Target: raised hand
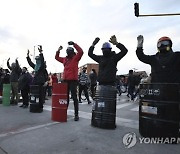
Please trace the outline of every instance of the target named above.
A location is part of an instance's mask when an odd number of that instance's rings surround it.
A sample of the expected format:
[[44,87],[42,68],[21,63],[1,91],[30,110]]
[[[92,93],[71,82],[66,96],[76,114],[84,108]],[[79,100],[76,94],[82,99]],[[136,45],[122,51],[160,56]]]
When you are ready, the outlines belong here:
[[142,35],[139,35],[137,38],[137,46],[138,48],[143,47],[143,45],[144,39]]
[[114,45],[117,45],[118,44],[117,39],[115,35],[111,36],[111,37],[109,41],[111,43]]
[[38,49],[40,53],[44,50],[42,50],[42,45],[37,45],[39,46]]
[[94,46],[99,42],[100,38],[98,37],[96,37],[92,44]]
[[29,57],[29,54],[30,52],[28,48],[27,53],[27,57]]
[[61,45],[58,49],[58,51],[62,50],[63,48]]

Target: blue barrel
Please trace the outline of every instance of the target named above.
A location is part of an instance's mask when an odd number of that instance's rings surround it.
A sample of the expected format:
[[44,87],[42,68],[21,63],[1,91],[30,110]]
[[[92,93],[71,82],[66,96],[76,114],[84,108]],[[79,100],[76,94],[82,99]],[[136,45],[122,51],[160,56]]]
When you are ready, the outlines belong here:
[[117,91],[115,87],[114,86],[106,85],[108,86],[100,85],[96,87],[97,88],[93,104],[92,113],[91,125],[96,127],[108,129],[115,129],[116,127],[116,95]]

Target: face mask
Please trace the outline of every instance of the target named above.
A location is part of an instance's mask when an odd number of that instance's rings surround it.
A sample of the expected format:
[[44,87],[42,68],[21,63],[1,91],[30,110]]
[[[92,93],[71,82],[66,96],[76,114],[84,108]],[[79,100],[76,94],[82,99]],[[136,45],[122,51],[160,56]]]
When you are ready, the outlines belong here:
[[40,68],[41,66],[41,60],[37,59],[36,62],[35,68],[34,69],[36,73]]
[[103,49],[102,52],[103,52],[103,56],[108,57],[110,56],[111,52],[111,50],[109,49]]
[[162,46],[158,48],[158,49],[160,53],[164,54],[168,53],[168,50],[169,52],[171,48],[168,46]]
[[16,67],[16,63],[12,63],[11,67],[14,68]]
[[73,53],[71,53],[67,55],[68,58],[72,58],[75,54]]

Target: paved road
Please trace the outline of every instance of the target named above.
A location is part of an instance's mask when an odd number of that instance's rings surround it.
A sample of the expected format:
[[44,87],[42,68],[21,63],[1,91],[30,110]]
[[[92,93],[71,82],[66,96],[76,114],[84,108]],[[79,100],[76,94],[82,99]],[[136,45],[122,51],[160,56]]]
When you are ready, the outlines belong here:
[[[117,104],[116,123],[117,127],[115,130],[111,130],[103,129],[91,126],[91,112],[92,106],[85,101],[79,105],[80,111],[80,119],[77,123],[73,119],[74,112],[73,111],[73,105],[71,101],[68,111],[68,117],[67,122],[62,123],[56,122],[51,120],[51,98],[48,99],[45,104],[43,113],[30,113],[28,109],[22,109],[17,106],[6,106],[0,105],[0,154],[62,154],[79,154],[83,153],[90,154],[129,154],[133,153],[146,154],[154,154],[158,153],[169,154],[179,154],[180,150],[179,144],[159,144],[149,143],[147,139],[146,142],[140,143],[142,140],[138,130],[138,102],[130,102],[125,94],[117,98]],[[128,132],[130,136],[137,135],[132,141],[129,145],[126,139]]]

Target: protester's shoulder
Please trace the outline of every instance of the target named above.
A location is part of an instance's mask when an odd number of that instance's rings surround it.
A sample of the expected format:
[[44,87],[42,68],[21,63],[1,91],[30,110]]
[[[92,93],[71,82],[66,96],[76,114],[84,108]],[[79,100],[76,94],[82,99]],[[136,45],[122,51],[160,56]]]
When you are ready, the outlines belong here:
[[177,52],[174,52],[175,55],[180,56],[180,51],[175,51]]
[[115,57],[121,52],[115,53],[117,52],[113,51],[112,50],[111,57]]

